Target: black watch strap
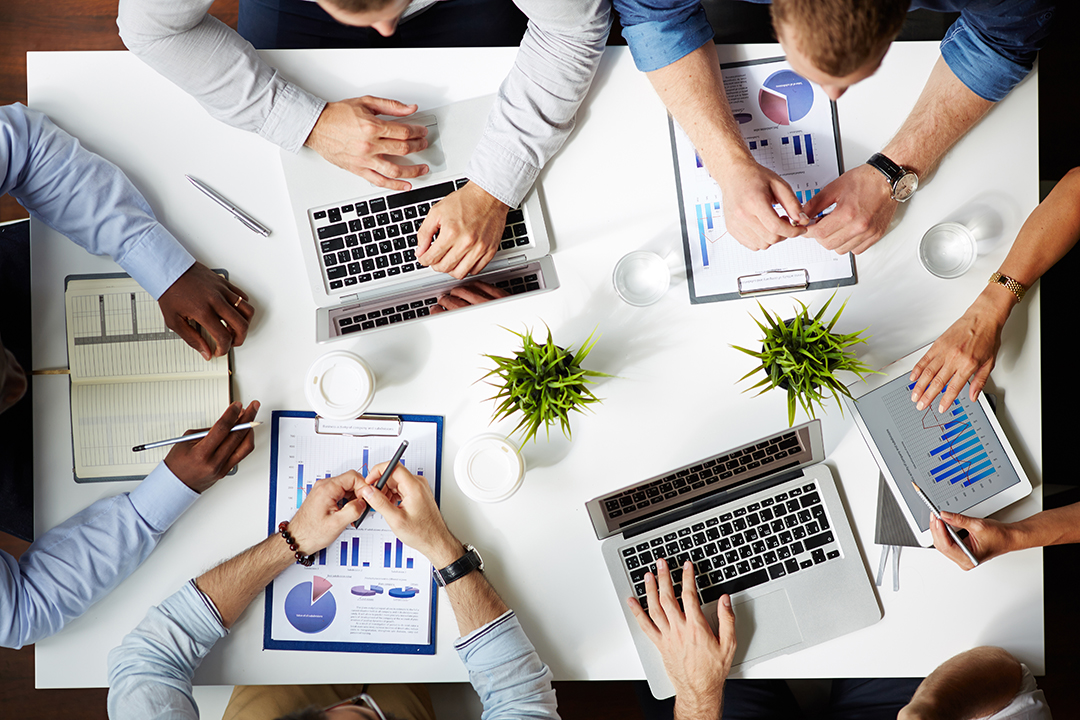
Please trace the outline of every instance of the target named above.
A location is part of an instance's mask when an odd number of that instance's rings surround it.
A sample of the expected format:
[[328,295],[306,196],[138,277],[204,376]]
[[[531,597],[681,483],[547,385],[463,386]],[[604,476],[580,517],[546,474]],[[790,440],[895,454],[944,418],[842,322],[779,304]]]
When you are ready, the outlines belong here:
[[466,544],[464,547],[466,552],[462,557],[440,570],[433,568],[433,575],[439,587],[444,587],[478,569],[483,571],[483,561],[479,553],[473,546]]
[[875,153],[866,163],[883,173],[891,185],[895,184],[905,170],[881,153]]

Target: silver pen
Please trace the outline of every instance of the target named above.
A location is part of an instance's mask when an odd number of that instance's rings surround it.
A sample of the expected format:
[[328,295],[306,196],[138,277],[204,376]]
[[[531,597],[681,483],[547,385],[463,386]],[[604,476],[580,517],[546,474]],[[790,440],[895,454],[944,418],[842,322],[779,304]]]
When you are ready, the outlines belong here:
[[952,539],[960,548],[970,562],[976,567],[979,565],[979,561],[975,558],[973,554],[950,525],[944,521],[937,508],[917,483],[913,479],[912,484],[918,496],[927,507],[935,518],[942,522],[947,532]]
[[[132,447],[132,452],[139,452],[155,448],[167,446],[204,438],[211,432],[207,430],[170,439],[162,440]],[[260,420],[236,425],[229,430],[230,433],[254,428],[263,424]]]
[[250,230],[264,236],[269,236],[271,231],[252,217],[205,184],[189,175],[184,176],[198,189],[219,204]]

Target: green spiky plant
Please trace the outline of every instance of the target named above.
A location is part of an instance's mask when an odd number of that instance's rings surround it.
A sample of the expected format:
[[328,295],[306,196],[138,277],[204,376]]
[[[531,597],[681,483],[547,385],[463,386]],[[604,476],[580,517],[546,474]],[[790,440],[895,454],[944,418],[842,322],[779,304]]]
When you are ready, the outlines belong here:
[[847,334],[833,334],[832,330],[846,306],[846,301],[827,324],[822,318],[835,296],[835,292],[812,318],[808,307],[800,301],[801,311],[785,322],[778,313],[772,315],[758,302],[766,323],[753,319],[764,334],[760,352],[732,345],[735,349],[760,360],[761,364],[742,377],[739,382],[763,371],[767,376],[743,392],[764,386],[758,395],[777,387],[786,388],[789,426],[793,426],[797,404],[811,418],[815,417],[814,404],[824,411],[824,400],[829,392],[843,410],[840,395],[851,396],[848,390],[833,374],[838,371],[849,371],[864,379],[866,374],[879,374],[854,356],[851,346],[867,342],[861,335],[865,330]]
[[520,333],[508,330],[522,340],[522,349],[510,357],[484,355],[496,363],[496,368],[485,374],[481,380],[495,376],[501,382],[489,382],[499,390],[492,399],[499,402],[494,414],[493,422],[520,412],[523,418],[511,432],[524,431],[523,443],[535,438],[542,424],[549,439],[551,425],[558,422],[565,436],[572,440],[569,419],[570,411],[583,412],[583,407],[600,401],[587,386],[593,377],[610,377],[604,373],[583,369],[580,365],[596,343],[591,333],[576,353],[555,344],[549,328],[546,343],[537,343],[529,332]]

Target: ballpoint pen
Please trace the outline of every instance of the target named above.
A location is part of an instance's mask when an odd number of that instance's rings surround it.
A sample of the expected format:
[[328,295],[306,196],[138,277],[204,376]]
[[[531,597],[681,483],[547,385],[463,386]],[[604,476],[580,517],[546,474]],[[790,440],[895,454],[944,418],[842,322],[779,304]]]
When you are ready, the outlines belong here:
[[[201,439],[206,437],[211,431],[207,430],[170,439],[162,440],[132,447],[132,452],[138,452],[160,447]],[[239,424],[231,428],[230,432],[234,432],[253,428],[262,424],[261,420]]]
[[[388,479],[400,461],[405,451],[409,444],[408,440],[403,440],[374,487],[381,491],[384,487]],[[353,522],[353,527],[357,529],[369,512],[370,507],[366,506],[357,520]]]
[[220,205],[225,209],[244,225],[252,231],[264,236],[269,236],[271,231],[251,216],[205,184],[189,175],[184,176],[198,189]]
[[953,541],[957,544],[974,566],[978,566],[979,562],[968,548],[962,541],[952,527],[942,519],[939,511],[929,498],[913,480],[912,484],[921,500],[925,503],[934,517],[941,521]]

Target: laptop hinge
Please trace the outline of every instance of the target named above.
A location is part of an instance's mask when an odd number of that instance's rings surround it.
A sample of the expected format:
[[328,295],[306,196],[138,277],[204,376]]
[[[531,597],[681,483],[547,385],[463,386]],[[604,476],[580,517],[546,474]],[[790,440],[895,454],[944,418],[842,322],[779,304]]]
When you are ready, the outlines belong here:
[[341,302],[338,304],[345,304],[359,300],[359,294],[357,293],[346,295],[340,296],[336,299]]
[[623,537],[629,539],[651,531],[670,523],[687,518],[717,506],[749,495],[761,490],[763,486],[775,486],[804,475],[802,468],[795,469],[776,475],[772,475],[732,488],[727,489],[699,498],[687,505],[642,522],[638,522],[623,532]]

